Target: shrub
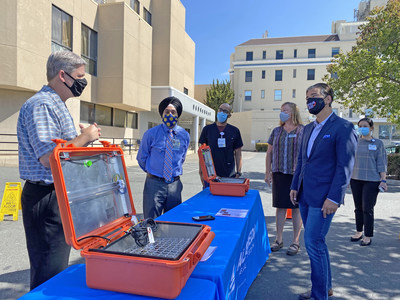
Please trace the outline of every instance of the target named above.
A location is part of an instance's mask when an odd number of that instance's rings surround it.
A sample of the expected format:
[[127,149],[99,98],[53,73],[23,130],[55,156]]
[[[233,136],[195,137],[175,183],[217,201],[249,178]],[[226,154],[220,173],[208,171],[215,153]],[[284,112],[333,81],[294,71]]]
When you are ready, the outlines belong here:
[[259,152],[266,152],[268,148],[268,143],[256,143],[256,151]]
[[388,159],[387,174],[391,177],[397,178],[396,179],[400,177],[400,154],[398,153],[393,153],[388,155]]

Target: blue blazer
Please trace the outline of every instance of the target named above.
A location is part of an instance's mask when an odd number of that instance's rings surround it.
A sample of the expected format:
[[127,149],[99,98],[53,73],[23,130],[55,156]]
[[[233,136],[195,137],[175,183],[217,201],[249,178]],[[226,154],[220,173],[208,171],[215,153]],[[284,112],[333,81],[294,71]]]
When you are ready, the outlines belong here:
[[314,127],[314,122],[305,126],[302,141],[300,147],[296,169],[292,180],[291,189],[298,191],[297,201],[303,202],[312,207],[322,207],[325,200],[328,198],[339,204],[343,204],[344,200],[345,192],[350,180],[354,164],[355,153],[357,145],[357,136],[353,124],[339,117],[335,114],[332,114],[322,128],[320,132],[315,140],[309,157],[307,157],[307,148],[310,137]]

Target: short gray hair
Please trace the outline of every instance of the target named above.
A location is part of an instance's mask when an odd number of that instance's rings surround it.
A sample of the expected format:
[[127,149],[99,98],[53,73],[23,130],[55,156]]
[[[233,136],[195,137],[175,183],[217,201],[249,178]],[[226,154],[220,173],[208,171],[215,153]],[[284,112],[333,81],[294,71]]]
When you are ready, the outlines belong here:
[[76,54],[70,51],[58,51],[51,54],[48,59],[47,64],[47,80],[49,81],[53,79],[58,74],[61,69],[70,74],[77,68],[83,65],[87,64],[83,58]]

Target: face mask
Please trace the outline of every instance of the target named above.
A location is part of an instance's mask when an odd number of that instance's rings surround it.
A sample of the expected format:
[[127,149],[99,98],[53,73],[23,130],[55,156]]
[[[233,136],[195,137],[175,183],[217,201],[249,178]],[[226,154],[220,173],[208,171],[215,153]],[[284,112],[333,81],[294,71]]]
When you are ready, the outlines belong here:
[[218,112],[217,114],[217,118],[218,122],[223,123],[227,120],[228,114],[227,114],[223,112]]
[[284,112],[280,112],[280,119],[283,123],[287,121],[290,117],[290,115]]
[[309,98],[307,101],[307,105],[309,113],[316,115],[322,111],[325,106],[324,98]]
[[162,119],[163,123],[169,128],[173,128],[177,123],[178,117],[171,114],[171,113],[168,115],[164,115]]
[[68,76],[74,80],[74,83],[73,83],[70,88],[64,81],[64,83],[70,90],[74,96],[75,97],[77,97],[81,95],[83,91],[87,84],[87,80],[83,78],[84,79],[74,79],[71,75],[64,71]]
[[359,130],[358,131],[360,135],[364,136],[368,136],[370,132],[370,129],[367,127],[361,127],[357,129]]

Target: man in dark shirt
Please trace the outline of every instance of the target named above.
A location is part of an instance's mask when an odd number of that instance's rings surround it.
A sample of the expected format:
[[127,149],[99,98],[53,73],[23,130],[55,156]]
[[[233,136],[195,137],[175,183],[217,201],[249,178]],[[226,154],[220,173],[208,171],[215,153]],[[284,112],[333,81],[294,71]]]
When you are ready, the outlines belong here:
[[[241,177],[242,159],[241,149],[243,144],[240,132],[238,128],[227,123],[228,119],[231,115],[231,106],[227,103],[222,103],[217,112],[217,121],[210,125],[205,126],[202,131],[199,141],[200,144],[206,144],[210,147],[215,168],[216,175],[220,177]],[[203,178],[201,168],[199,168],[200,177],[203,182]],[[235,164],[236,166],[236,172],[235,169]]]

